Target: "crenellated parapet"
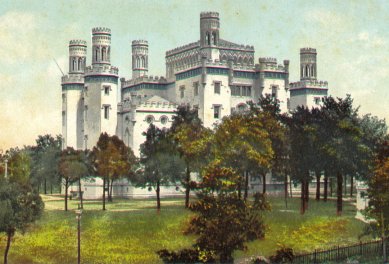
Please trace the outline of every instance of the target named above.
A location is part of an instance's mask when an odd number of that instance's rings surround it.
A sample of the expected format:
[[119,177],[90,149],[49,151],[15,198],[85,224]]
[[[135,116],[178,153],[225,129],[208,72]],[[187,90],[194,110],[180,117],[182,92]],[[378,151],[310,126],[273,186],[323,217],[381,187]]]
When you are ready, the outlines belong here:
[[177,109],[177,104],[176,104],[169,102],[163,102],[150,100],[146,100],[146,101],[139,102],[137,106],[139,107],[143,107],[159,109]]
[[110,29],[106,27],[96,27],[92,29],[92,34],[111,34],[111,29]]
[[69,46],[85,46],[85,47],[87,46],[87,42],[84,40],[70,40],[69,42]]
[[270,71],[285,72],[289,72],[289,60],[284,60],[284,65],[277,64],[277,59],[272,57],[262,57],[260,58],[259,59],[259,64],[256,68],[257,70],[262,71]]
[[306,53],[317,54],[317,52],[315,48],[305,47],[306,48],[301,48],[300,51],[300,53]]
[[85,75],[94,75],[98,74],[105,75],[118,75],[118,68],[110,65],[102,64],[100,65],[95,65],[86,67],[85,71]]
[[121,80],[121,85],[122,89],[132,86],[142,83],[146,82],[148,83],[165,84],[167,83],[167,79],[165,77],[161,76],[154,76],[150,75],[152,76],[142,76],[135,79],[127,80],[126,81],[123,77]]
[[148,41],[146,40],[133,40],[132,43],[132,45],[143,46],[148,46]]
[[291,91],[293,89],[314,88],[323,89],[328,89],[328,83],[327,81],[311,80],[303,80],[305,81],[300,81],[292,83],[290,83],[290,87]]
[[254,46],[250,45],[248,45],[238,44],[221,39],[220,38],[219,46],[220,48],[227,49],[231,49],[245,51],[253,52],[255,51]]
[[83,84],[84,82],[84,75],[82,74],[70,74],[61,77],[61,84],[75,84],[75,83],[79,84]]
[[200,14],[200,18],[219,18],[219,14],[218,12],[214,12],[210,11],[212,12],[201,12]]
[[174,55],[178,53],[179,53],[196,48],[198,48],[200,45],[200,41],[196,41],[198,42],[189,43],[189,44],[178,47],[171,50],[166,51],[166,57]]

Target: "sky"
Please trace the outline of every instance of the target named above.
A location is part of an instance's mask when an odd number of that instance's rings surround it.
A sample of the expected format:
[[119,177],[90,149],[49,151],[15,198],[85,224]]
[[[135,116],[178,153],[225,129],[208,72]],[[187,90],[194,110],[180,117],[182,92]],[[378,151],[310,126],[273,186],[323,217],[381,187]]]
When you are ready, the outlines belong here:
[[48,134],[55,135],[61,134],[61,72],[54,61],[66,74],[68,70],[68,44],[70,39],[82,39],[88,42],[87,65],[91,64],[91,28],[100,26],[107,27],[112,30],[111,63],[119,68],[119,76],[129,79],[131,74],[131,41],[137,39],[149,40],[149,75],[165,75],[165,51],[199,40],[199,17],[201,11],[215,11],[220,13],[220,37],[232,42],[254,46],[256,64],[259,57],[276,57],[281,64],[284,59],[290,59],[290,81],[299,81],[299,48],[312,47],[317,49],[318,79],[329,81],[329,94],[340,97],[350,94],[354,99],[355,106],[360,106],[360,114],[370,113],[382,119],[389,117],[389,1],[367,1],[339,0],[317,1],[281,0],[274,1],[250,0],[231,1],[201,0],[192,1],[180,0],[137,0],[84,1],[62,0],[41,1],[29,0],[2,0],[0,8],[0,150],[34,144],[38,135]]

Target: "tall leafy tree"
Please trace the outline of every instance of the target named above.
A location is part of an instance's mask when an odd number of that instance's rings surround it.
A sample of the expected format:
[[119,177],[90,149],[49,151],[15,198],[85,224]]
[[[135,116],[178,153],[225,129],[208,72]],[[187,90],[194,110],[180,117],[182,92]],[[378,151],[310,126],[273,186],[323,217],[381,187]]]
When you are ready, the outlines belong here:
[[103,210],[105,210],[106,196],[107,191],[109,191],[109,183],[110,179],[112,182],[120,176],[129,176],[133,168],[135,161],[135,157],[131,149],[126,146],[117,136],[110,136],[106,133],[102,133],[96,145],[93,149],[91,156],[92,163],[94,168],[97,173],[103,180],[103,195],[102,199],[103,203]]
[[68,148],[62,151],[58,167],[59,173],[61,175],[62,179],[65,189],[65,211],[69,210],[68,209],[68,189],[70,185],[74,182],[79,181],[79,196],[82,207],[83,202],[82,198],[80,182],[81,182],[81,178],[87,176],[89,173],[88,167],[86,163],[85,153],[80,150],[75,150],[69,146]]
[[10,248],[12,239],[14,236],[16,231],[24,232],[30,224],[40,217],[43,210],[44,205],[38,193],[32,190],[32,188],[27,184],[8,183],[4,181],[0,183],[0,232],[4,232],[7,237],[7,242],[4,255],[4,263],[8,264],[8,255]]
[[141,167],[138,173],[138,177],[137,181],[139,186],[151,188],[155,189],[157,201],[157,211],[159,212],[161,207],[160,196],[160,191],[161,185],[166,185],[171,183],[175,183],[181,178],[184,171],[184,164],[181,158],[176,154],[172,148],[172,143],[165,130],[162,130],[151,124],[144,134],[146,138],[145,142],[140,147],[140,161]]
[[182,183],[185,188],[185,207],[189,207],[189,201],[191,185],[191,172],[198,172],[201,165],[206,163],[208,154],[210,149],[212,134],[212,130],[203,127],[201,120],[198,117],[197,109],[192,109],[187,105],[183,106],[179,106],[173,119],[173,123],[169,132],[172,139],[173,144],[185,163],[185,175]]

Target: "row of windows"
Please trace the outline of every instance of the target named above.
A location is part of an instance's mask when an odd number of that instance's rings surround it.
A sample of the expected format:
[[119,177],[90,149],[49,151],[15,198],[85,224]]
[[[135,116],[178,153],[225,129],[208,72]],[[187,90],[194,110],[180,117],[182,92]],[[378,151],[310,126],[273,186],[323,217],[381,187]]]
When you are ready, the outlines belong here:
[[251,86],[231,86],[231,95],[234,96],[251,96]]
[[[103,86],[104,93],[105,95],[109,95],[112,90],[111,86]],[[84,96],[87,96],[88,94],[88,86],[84,86]],[[64,100],[64,95],[63,98]]]
[[[150,124],[154,122],[155,120],[154,116],[150,115],[146,117],[146,122]],[[161,116],[159,122],[160,120],[161,124],[165,125],[168,121],[168,117],[166,116]]]
[[[221,88],[221,82],[214,82],[214,93],[216,94],[220,94]],[[194,96],[198,96],[199,92],[199,82],[194,82],[193,85],[193,92]],[[179,89],[180,93],[180,98],[184,98],[185,96],[185,85],[181,85]]]

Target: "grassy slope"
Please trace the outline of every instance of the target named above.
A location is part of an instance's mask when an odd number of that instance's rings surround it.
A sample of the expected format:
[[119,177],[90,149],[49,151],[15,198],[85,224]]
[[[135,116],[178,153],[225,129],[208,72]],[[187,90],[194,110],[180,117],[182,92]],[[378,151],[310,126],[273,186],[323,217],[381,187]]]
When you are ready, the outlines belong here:
[[[86,263],[153,263],[160,261],[154,252],[162,248],[175,249],[190,246],[194,241],[194,237],[183,236],[182,229],[191,213],[183,209],[183,199],[178,200],[163,200],[161,214],[156,213],[154,200],[120,200],[107,205],[108,211],[101,212],[101,202],[87,202],[82,218],[82,261]],[[346,205],[344,216],[339,218],[335,216],[335,205],[332,201],[327,203],[310,201],[310,207],[306,216],[301,216],[298,210],[299,202],[297,198],[291,201],[287,212],[283,211],[285,207],[281,199],[272,199],[273,210],[265,215],[269,228],[265,240],[250,242],[246,252],[236,252],[236,258],[254,255],[270,255],[277,249],[277,243],[283,243],[292,247],[299,251],[304,251],[323,246],[355,242],[364,224],[353,218],[355,214],[354,206]],[[46,200],[46,209],[42,218],[23,236],[18,233],[11,247],[10,256],[10,263],[75,263],[77,255],[76,221],[74,211],[62,212],[63,201],[51,200]],[[2,235],[0,246],[0,252],[4,252],[5,241]],[[71,201],[69,207],[72,210],[76,208],[76,201]]]

